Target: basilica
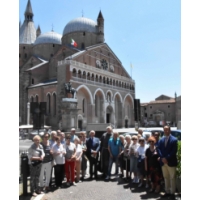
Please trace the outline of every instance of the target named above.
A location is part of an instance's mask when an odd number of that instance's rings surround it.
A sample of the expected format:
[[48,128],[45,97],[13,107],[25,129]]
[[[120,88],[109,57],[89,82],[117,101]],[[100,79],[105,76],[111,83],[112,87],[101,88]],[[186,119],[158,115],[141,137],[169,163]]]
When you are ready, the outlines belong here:
[[62,128],[62,125],[66,120],[63,114],[63,99],[70,98],[74,98],[70,94],[66,94],[65,88],[65,84],[70,82],[71,86],[76,90],[74,97],[77,103],[76,113],[69,111],[71,121],[68,128],[74,127],[78,130],[89,130],[93,129],[104,130],[109,125],[115,128],[128,127],[134,127],[134,115],[135,82],[126,71],[119,59],[105,41],[104,28],[104,18],[102,12],[97,13],[97,17],[96,21],[85,17],[81,17],[73,19],[67,23],[63,29],[62,35],[54,31],[42,33],[42,27],[35,28],[34,21],[34,14],[30,0],[28,0],[24,15],[24,20],[23,24],[19,24],[19,124],[26,124],[27,116],[27,102],[46,102],[45,124],[50,126],[54,129]]

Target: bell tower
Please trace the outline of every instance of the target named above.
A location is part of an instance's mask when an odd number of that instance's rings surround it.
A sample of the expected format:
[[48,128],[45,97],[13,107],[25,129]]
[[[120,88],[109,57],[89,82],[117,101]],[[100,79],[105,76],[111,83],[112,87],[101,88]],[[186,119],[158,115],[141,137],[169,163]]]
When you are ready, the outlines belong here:
[[98,30],[97,43],[103,43],[105,41],[104,38],[104,20],[103,16],[101,12],[101,10],[100,10],[97,20],[97,22],[98,26],[97,24]]

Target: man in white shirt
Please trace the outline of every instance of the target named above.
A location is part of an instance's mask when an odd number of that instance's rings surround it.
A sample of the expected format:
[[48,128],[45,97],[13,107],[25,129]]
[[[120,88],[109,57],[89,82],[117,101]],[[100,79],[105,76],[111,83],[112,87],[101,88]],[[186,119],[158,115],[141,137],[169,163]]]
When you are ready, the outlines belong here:
[[75,134],[75,128],[72,128],[71,131],[71,137],[70,142],[74,143],[74,139],[77,138],[78,138]]

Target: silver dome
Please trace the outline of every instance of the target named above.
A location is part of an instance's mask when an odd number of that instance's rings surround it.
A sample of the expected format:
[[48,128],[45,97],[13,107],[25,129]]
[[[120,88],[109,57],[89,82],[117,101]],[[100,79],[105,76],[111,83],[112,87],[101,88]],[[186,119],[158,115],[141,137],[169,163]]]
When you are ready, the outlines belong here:
[[34,22],[30,21],[29,22],[25,21],[24,21],[23,25],[20,27],[19,34],[19,44],[31,44],[35,42],[36,38],[36,28],[35,30]]
[[69,22],[65,27],[63,33],[63,37],[66,34],[73,32],[81,31],[92,32],[96,33],[97,32],[96,27],[97,26],[96,22],[90,19],[84,17],[80,17],[75,19],[74,19]]
[[39,35],[34,44],[34,45],[38,44],[49,43],[57,44],[61,44],[61,39],[62,35],[52,31],[50,32],[49,32]]

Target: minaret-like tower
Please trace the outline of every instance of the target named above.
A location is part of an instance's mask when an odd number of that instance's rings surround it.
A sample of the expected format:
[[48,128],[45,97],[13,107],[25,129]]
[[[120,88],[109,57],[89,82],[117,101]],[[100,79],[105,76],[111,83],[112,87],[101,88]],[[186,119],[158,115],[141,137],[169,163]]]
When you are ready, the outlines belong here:
[[25,20],[28,21],[33,21],[33,17],[34,15],[32,9],[31,3],[30,0],[28,0],[27,6],[24,14],[25,16]]
[[101,10],[100,10],[97,20],[97,22],[98,26],[97,24],[98,30],[97,43],[103,43],[104,41],[104,20],[103,16],[101,12]]
[[31,4],[30,0],[28,0],[25,12],[24,14],[25,18],[23,23],[21,27],[20,26],[19,37],[19,43],[22,44],[33,44],[35,42],[36,38],[36,30],[34,25],[33,18],[34,14],[33,13]]
[[41,30],[39,24],[36,32],[36,37],[37,37],[41,34]]

